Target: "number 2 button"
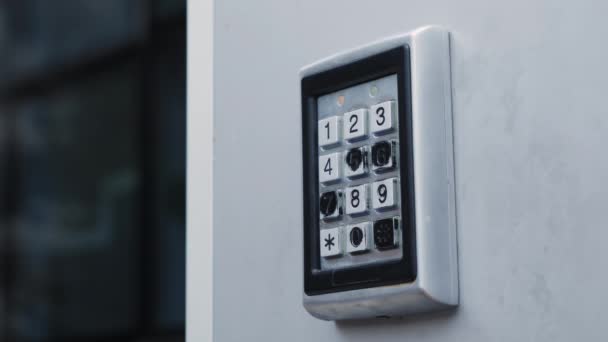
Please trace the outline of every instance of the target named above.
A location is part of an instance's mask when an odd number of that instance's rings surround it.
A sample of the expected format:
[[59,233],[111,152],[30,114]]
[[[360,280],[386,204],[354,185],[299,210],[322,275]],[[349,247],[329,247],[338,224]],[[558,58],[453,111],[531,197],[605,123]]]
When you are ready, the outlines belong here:
[[343,123],[344,121],[344,138],[347,140],[355,140],[367,136],[366,128],[367,114],[367,109],[359,109],[354,111],[348,112],[344,114]]
[[339,143],[341,130],[340,129],[341,118],[337,116],[333,116],[319,121],[318,124],[318,142],[320,147],[327,147],[335,145]]
[[319,178],[320,182],[325,183],[336,181],[340,178],[341,166],[340,161],[341,163],[340,153],[331,153],[333,154],[324,155],[319,157]]
[[371,128],[371,132],[375,134],[386,132],[393,129],[393,118],[394,114],[393,113],[395,106],[395,101],[387,101],[370,107],[371,116],[370,123]]

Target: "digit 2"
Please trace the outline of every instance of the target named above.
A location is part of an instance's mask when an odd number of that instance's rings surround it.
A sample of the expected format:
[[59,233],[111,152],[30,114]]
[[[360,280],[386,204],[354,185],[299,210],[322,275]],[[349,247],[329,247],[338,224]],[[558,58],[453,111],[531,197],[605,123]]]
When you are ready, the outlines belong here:
[[[358,116],[353,114],[353,115],[350,116],[349,121],[350,122],[352,123],[350,127],[350,133],[354,133],[358,132],[358,129],[355,128],[358,122]],[[353,121],[354,118],[354,123]]]

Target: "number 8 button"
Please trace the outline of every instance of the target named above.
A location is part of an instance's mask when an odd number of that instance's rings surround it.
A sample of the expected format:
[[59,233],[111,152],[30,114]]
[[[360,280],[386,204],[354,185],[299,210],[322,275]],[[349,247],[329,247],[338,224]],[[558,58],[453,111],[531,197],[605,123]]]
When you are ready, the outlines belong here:
[[358,214],[366,212],[368,208],[367,195],[367,184],[362,184],[362,185],[346,188],[346,213],[350,215]]
[[346,140],[354,140],[365,137],[367,134],[367,127],[366,123],[367,119],[367,109],[359,109],[357,110],[345,113],[343,119],[344,124],[343,128],[344,130],[343,135]]
[[393,114],[395,106],[395,101],[387,101],[370,107],[371,116],[370,117],[370,122],[371,132],[375,134],[386,132],[393,129],[393,118],[394,114]]

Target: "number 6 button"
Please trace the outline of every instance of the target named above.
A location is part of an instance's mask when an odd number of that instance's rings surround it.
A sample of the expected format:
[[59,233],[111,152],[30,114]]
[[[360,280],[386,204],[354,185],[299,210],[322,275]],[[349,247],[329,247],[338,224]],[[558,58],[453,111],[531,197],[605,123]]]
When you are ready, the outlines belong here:
[[395,106],[395,101],[387,101],[370,107],[371,116],[370,121],[371,132],[375,134],[386,132],[393,129],[393,119],[394,115],[393,113]]
[[367,129],[366,125],[367,117],[367,109],[358,109],[344,114],[343,123],[344,121],[344,133],[343,135],[346,140],[354,140],[365,137],[367,134]]
[[386,209],[394,207],[396,202],[396,198],[397,178],[390,178],[380,181],[374,182],[372,186],[372,200],[374,209]]
[[350,215],[363,213],[367,211],[368,207],[367,198],[367,187],[366,183],[361,185],[347,188],[346,191],[347,194],[346,199],[346,213]]
[[340,153],[331,153],[333,154],[324,155],[319,157],[319,178],[320,182],[325,183],[332,182],[340,179],[341,169],[341,162]]

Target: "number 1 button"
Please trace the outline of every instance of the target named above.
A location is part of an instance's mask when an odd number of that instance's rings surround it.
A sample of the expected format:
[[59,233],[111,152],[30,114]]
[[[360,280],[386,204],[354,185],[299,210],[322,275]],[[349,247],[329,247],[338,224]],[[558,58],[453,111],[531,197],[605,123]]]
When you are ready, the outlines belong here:
[[319,178],[320,182],[325,183],[336,181],[340,178],[341,168],[341,159],[339,153],[331,153],[333,154],[324,155],[319,157]]
[[343,125],[344,133],[344,138],[347,140],[354,140],[365,137],[367,134],[367,127],[366,123],[367,119],[367,109],[359,109],[357,110],[345,113],[343,118],[344,126]]
[[334,116],[318,121],[318,142],[320,147],[327,147],[338,144],[340,139],[340,135],[341,131],[339,126],[341,122],[340,117]]
[[386,132],[393,129],[393,118],[394,114],[393,113],[395,106],[395,101],[387,101],[370,107],[371,117],[370,122],[371,132],[375,134]]

